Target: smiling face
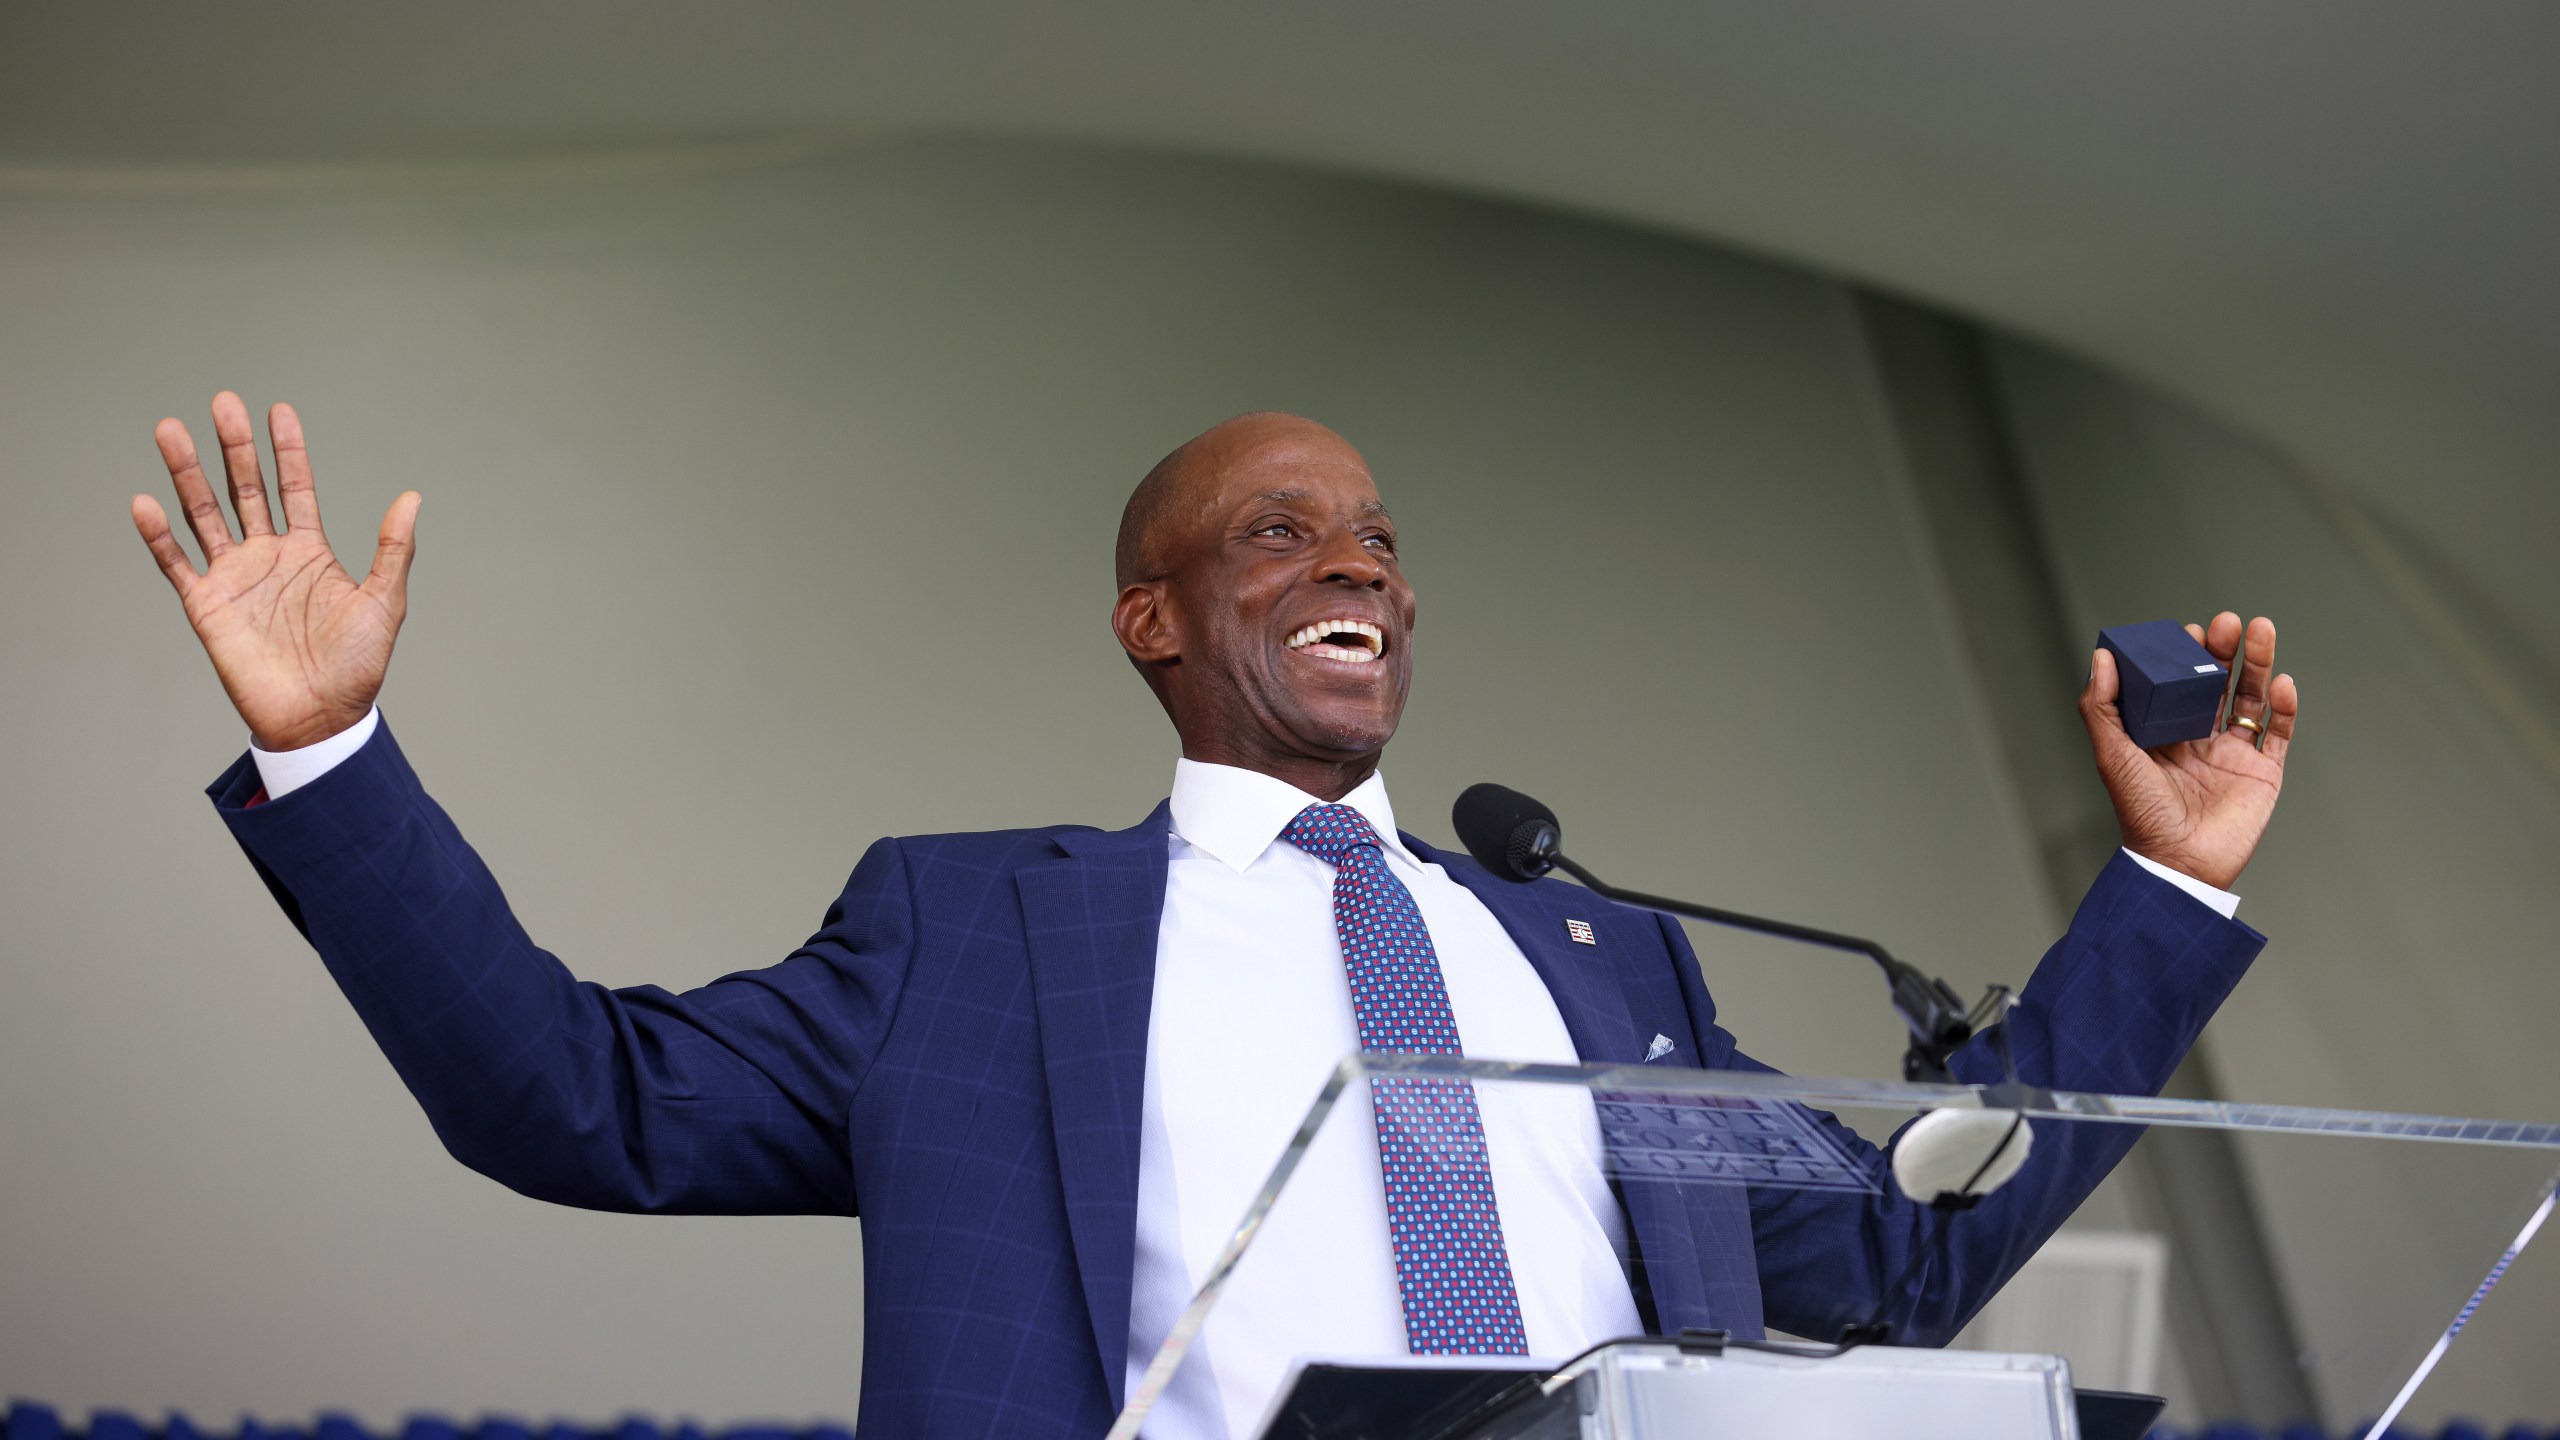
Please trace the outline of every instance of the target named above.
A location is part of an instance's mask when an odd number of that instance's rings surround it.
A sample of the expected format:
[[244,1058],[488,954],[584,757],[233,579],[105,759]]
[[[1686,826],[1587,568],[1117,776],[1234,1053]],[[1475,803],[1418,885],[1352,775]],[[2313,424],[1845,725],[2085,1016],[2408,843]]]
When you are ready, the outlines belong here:
[[1327,799],[1337,799],[1373,771],[1401,716],[1408,688],[1415,601],[1397,558],[1395,529],[1360,455],[1331,430],[1294,416],[1259,414],[1224,422],[1173,453],[1142,482],[1124,515],[1119,556],[1121,592],[1113,614],[1114,631],[1173,719],[1187,757],[1271,774]]

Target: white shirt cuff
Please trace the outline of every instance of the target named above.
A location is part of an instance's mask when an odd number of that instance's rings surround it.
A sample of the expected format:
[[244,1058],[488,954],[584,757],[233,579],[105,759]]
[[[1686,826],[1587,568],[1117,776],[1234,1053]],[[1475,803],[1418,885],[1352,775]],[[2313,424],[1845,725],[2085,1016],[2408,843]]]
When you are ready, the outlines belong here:
[[379,727],[379,706],[370,709],[357,724],[308,746],[280,752],[268,752],[251,743],[250,752],[269,801],[280,799],[291,791],[315,781],[361,749]]
[[2179,888],[2227,919],[2235,918],[2241,897],[2213,886],[2127,849],[2124,853],[2152,874]]

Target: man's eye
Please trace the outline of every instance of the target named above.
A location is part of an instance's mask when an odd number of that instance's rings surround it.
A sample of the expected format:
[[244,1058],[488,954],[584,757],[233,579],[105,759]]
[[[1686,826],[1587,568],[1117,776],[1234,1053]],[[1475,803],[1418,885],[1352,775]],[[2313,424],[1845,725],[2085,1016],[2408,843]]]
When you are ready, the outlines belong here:
[[1285,522],[1274,522],[1252,532],[1256,535],[1274,535],[1285,536],[1291,533],[1291,527]]
[[1381,533],[1372,533],[1364,538],[1364,543],[1391,552],[1395,549],[1395,542],[1394,537]]

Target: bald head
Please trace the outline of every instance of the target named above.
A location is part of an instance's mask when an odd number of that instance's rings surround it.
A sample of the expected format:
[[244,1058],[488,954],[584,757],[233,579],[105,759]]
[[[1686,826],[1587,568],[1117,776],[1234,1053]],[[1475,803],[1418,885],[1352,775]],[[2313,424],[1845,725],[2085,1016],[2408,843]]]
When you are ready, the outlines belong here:
[[1135,488],[1124,511],[1115,552],[1118,587],[1112,626],[1126,654],[1165,706],[1191,759],[1258,770],[1326,799],[1339,798],[1371,771],[1398,722],[1409,682],[1413,596],[1401,572],[1395,530],[1363,457],[1337,433],[1302,417],[1265,411],[1224,421],[1164,457]]
[[1115,585],[1120,588],[1162,578],[1171,567],[1172,539],[1198,523],[1218,498],[1223,480],[1250,462],[1267,458],[1286,462],[1294,450],[1311,459],[1343,457],[1361,465],[1358,454],[1343,437],[1315,421],[1277,410],[1241,414],[1215,425],[1164,456],[1137,485],[1126,502],[1115,545]]

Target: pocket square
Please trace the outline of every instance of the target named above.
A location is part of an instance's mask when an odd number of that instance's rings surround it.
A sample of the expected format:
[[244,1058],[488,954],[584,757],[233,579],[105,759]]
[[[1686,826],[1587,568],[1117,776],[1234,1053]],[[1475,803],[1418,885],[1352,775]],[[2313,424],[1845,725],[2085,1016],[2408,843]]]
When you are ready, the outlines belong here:
[[1645,1062],[1650,1062],[1670,1053],[1675,1047],[1672,1041],[1665,1035],[1657,1033],[1644,1057]]

